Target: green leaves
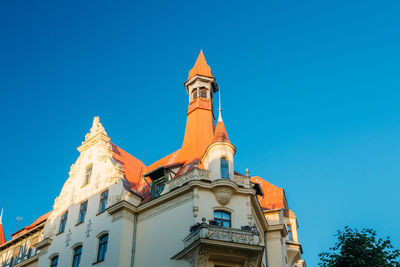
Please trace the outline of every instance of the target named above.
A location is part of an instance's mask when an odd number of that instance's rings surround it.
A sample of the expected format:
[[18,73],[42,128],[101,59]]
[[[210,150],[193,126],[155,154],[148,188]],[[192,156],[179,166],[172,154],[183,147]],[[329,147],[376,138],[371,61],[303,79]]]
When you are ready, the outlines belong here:
[[335,236],[337,237],[337,241],[333,247],[329,249],[329,252],[319,253],[320,261],[319,265],[325,267],[364,267],[369,266],[373,267],[377,266],[381,267],[400,267],[400,262],[397,260],[400,255],[400,250],[394,249],[390,242],[389,236],[385,240],[376,237],[376,232],[371,229],[363,229],[360,231],[350,228],[347,226],[342,230],[338,230]]

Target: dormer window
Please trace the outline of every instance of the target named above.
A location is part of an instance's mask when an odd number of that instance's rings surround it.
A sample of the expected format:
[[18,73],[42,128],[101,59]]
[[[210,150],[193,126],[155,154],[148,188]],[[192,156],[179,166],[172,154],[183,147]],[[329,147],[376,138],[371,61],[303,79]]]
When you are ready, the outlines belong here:
[[93,165],[91,164],[88,166],[87,166],[86,170],[84,184],[82,185],[87,185],[90,181],[92,173],[92,169]]
[[222,157],[221,160],[220,165],[221,163],[221,178],[228,179],[229,179],[229,163],[226,157]]
[[208,98],[208,89],[207,89],[203,87],[204,88],[200,88],[200,97],[203,98]]

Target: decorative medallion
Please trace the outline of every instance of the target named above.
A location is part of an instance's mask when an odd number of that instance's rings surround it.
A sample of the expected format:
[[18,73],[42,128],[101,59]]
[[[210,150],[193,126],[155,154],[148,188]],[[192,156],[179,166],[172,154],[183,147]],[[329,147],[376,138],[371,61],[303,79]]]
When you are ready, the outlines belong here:
[[216,199],[219,204],[224,206],[228,204],[232,196],[234,190],[230,187],[223,186],[219,186],[219,187],[214,188],[214,192],[215,196]]

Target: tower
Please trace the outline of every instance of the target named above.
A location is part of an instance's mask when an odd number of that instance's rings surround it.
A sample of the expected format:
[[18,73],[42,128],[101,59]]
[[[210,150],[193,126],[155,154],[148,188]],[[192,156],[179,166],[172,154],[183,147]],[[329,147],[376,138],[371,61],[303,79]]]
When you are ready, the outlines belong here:
[[218,90],[218,86],[209,66],[208,66],[202,50],[200,53],[193,68],[189,72],[188,80],[184,84],[188,94],[189,100],[186,129],[183,143],[180,152],[179,159],[188,162],[190,162],[201,157],[212,140],[214,134],[215,124],[215,119],[213,107],[213,101],[214,95]]

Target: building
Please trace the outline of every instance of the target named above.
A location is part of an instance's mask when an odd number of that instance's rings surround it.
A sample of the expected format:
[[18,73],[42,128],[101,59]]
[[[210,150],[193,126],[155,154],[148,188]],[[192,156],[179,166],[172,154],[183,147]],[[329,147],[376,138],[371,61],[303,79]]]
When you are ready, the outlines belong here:
[[271,267],[290,266],[306,266],[301,257],[302,250],[297,233],[298,226],[296,216],[288,207],[284,190],[271,184],[259,177],[250,177],[248,171],[243,174],[235,171],[234,167],[236,147],[229,139],[220,111],[216,125],[212,102],[219,87],[201,51],[199,56],[186,81],[185,86],[189,99],[186,128],[181,148],[148,166],[113,143],[100,122],[100,118],[95,117],[91,128],[84,141],[78,148],[80,155],[71,167],[68,178],[54,204],[52,211],[42,216],[32,224],[13,234],[12,239],[6,242],[0,238],[0,262],[2,267],[9,266],[133,266],[137,267],[158,266],[220,266],[267,266]]

